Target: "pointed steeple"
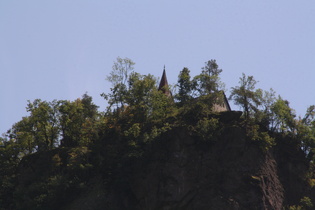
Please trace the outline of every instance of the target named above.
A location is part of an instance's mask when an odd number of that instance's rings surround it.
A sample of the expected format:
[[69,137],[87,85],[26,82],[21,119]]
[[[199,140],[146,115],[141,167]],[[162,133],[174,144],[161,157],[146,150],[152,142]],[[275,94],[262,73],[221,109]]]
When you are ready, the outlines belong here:
[[170,91],[169,88],[167,79],[166,75],[165,66],[164,64],[164,68],[162,76],[160,82],[158,90],[160,90],[166,95],[169,97],[171,97],[172,96]]

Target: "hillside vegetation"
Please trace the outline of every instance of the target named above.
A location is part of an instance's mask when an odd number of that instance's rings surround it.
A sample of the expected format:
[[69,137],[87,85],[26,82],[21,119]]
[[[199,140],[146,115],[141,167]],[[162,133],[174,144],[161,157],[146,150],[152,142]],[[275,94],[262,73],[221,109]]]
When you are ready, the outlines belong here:
[[142,75],[134,71],[134,62],[127,58],[122,59],[118,57],[109,76],[105,79],[113,85],[110,92],[101,94],[107,102],[108,106],[104,112],[99,112],[91,97],[86,94],[74,101],[56,100],[49,102],[38,99],[28,102],[27,108],[29,115],[13,125],[0,139],[0,209],[292,209],[313,209],[315,198],[314,150],[315,146],[315,106],[310,106],[303,118],[297,118],[289,103],[271,89],[267,91],[255,88],[256,82],[253,76],[242,75],[238,86],[231,89],[230,100],[241,107],[242,111],[215,112],[214,106],[225,103],[224,85],[220,78],[221,70],[214,59],[206,62],[199,75],[191,77],[189,68],[184,68],[179,74],[177,83],[171,88],[167,85],[159,89],[157,79],[152,75]]

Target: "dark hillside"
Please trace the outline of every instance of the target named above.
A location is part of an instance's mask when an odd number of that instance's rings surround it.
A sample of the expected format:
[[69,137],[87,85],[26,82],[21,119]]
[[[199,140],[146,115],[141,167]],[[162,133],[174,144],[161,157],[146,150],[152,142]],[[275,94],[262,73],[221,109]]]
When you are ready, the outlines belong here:
[[[123,161],[110,173],[100,169],[75,168],[71,154],[77,152],[87,165],[89,152],[81,148],[80,152],[66,149],[58,149],[45,153],[39,153],[28,156],[22,160],[19,169],[18,185],[17,190],[28,194],[35,194],[36,196],[28,198],[24,197],[21,205],[30,202],[26,199],[38,199],[38,192],[32,191],[28,186],[37,186],[46,181],[52,182],[53,178],[62,175],[62,179],[49,185],[50,194],[45,195],[42,199],[52,202],[49,206],[44,205],[48,209],[55,207],[67,209],[188,209],[280,209],[288,205],[298,204],[308,186],[305,178],[308,167],[302,151],[289,139],[277,139],[278,145],[274,148],[265,153],[258,142],[249,138],[244,129],[236,124],[225,123],[219,135],[215,141],[205,141],[186,127],[178,127],[164,133],[151,144],[147,145],[144,154],[138,158],[132,158]],[[71,183],[64,187],[62,183]],[[54,195],[55,197],[46,198]]]
[[27,108],[29,115],[13,125],[0,140],[0,210],[14,209],[51,210],[60,209],[69,210],[96,210],[100,209],[119,210],[201,210],[205,209],[224,210],[234,209],[245,210],[305,210],[314,209],[315,199],[315,105],[308,108],[304,117],[297,118],[288,101],[276,96],[274,90],[266,91],[255,88],[256,81],[253,76],[242,75],[238,86],[232,88],[229,99],[241,107],[242,111],[232,111],[219,76],[222,71],[214,60],[207,61],[200,74],[191,78],[189,68],[184,68],[178,76],[177,91],[172,93],[167,81],[165,68],[159,87],[155,77],[151,74],[143,75],[133,71],[134,62],[127,58],[118,57],[107,80],[112,84],[110,92],[101,94],[107,102],[108,106],[105,112],[99,112],[91,97],[86,94],[74,101],[56,100],[49,102],[38,99],[28,103]]

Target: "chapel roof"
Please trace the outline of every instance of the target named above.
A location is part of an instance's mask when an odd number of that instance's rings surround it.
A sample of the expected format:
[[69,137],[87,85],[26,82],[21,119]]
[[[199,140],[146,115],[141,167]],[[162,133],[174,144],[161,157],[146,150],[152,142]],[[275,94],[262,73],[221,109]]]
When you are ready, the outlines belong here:
[[159,86],[158,90],[162,91],[164,94],[170,97],[172,96],[171,92],[170,92],[168,83],[165,69],[165,65],[164,67],[163,73],[162,75]]

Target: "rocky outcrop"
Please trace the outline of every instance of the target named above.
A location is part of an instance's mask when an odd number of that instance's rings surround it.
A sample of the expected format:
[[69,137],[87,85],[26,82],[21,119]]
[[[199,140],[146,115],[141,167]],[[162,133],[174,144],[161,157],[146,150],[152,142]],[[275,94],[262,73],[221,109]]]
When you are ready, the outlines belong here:
[[248,142],[244,133],[240,128],[234,127],[228,127],[218,141],[214,142],[206,142],[200,143],[184,129],[179,129],[170,133],[165,134],[156,145],[152,145],[155,149],[147,157],[148,162],[135,166],[133,170],[137,173],[132,174],[129,187],[132,199],[132,203],[136,203],[136,209],[196,209],[200,210],[205,209],[282,209],[284,198],[284,192],[283,187],[279,179],[276,161],[271,153],[264,153],[254,144]]
[[[142,157],[128,160],[114,170],[110,179],[104,179],[104,175],[96,170],[91,175],[91,179],[84,184],[85,188],[69,199],[62,202],[60,209],[104,209],[169,210],[173,209],[190,210],[214,209],[219,210],[256,210],[281,210],[286,205],[297,204],[306,188],[305,175],[307,168],[307,163],[301,151],[294,143],[288,144],[289,140],[284,139],[277,142],[277,146],[267,152],[263,151],[256,142],[249,139],[241,127],[233,125],[226,125],[217,139],[206,141],[194,135],[184,127],[176,128],[163,134],[147,147]],[[62,170],[64,174],[69,173],[61,168],[69,164],[69,152],[65,148],[52,151],[46,154],[42,153],[32,155],[20,163],[19,187],[27,186],[26,183],[32,183],[32,177],[39,177],[40,172],[45,176]],[[63,192],[62,196],[67,197],[67,192]],[[61,164],[56,164],[57,159]],[[58,200],[63,200],[59,195]]]

